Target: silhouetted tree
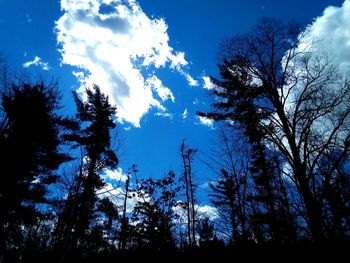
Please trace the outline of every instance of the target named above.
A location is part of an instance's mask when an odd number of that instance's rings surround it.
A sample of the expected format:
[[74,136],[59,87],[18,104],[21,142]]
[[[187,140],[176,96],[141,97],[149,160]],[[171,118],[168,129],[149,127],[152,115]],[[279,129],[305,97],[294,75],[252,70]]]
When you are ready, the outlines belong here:
[[198,227],[199,241],[199,246],[202,248],[206,248],[210,247],[211,242],[216,238],[214,230],[214,225],[207,216],[199,223]]
[[195,203],[196,205],[195,196],[195,186],[193,178],[192,163],[198,150],[190,148],[185,144],[185,140],[184,139],[180,147],[181,155],[183,162],[183,173],[182,180],[184,184],[186,200],[187,220],[188,241],[189,247],[196,246],[196,218]]
[[[254,144],[250,143],[245,132],[240,131],[243,129],[242,124],[237,123],[225,128],[221,127],[219,134],[219,140],[215,149],[210,156],[209,167],[218,175],[219,179],[209,183],[212,193],[210,194],[212,203],[218,208],[223,226],[232,232],[227,234],[231,237],[231,244],[248,241],[254,238],[262,242],[267,238],[271,238],[271,233],[267,233],[269,237],[265,238],[263,232],[266,224],[271,227],[272,223],[278,224],[274,221],[278,219],[277,214],[271,221],[270,211],[265,212],[272,204],[274,209],[279,209],[278,202],[279,193],[273,193],[273,196],[267,196],[268,190],[276,192],[277,182],[260,180],[264,177],[263,168],[269,172],[268,176],[274,178],[276,171],[272,171],[271,162],[264,161],[265,166],[261,167],[257,159],[260,155],[256,151]],[[226,235],[225,229],[221,229]],[[265,232],[272,230],[265,229]],[[265,151],[263,153],[265,157]]]
[[130,185],[130,173],[128,173],[126,182],[125,183],[125,191],[123,199],[124,199],[123,202],[122,214],[121,223],[120,236],[118,245],[118,249],[122,251],[124,251],[126,247],[127,236],[128,232],[128,219],[126,214],[127,210],[127,201],[130,196],[129,197]]
[[[29,234],[33,239],[33,226],[44,216],[39,209],[39,205],[47,203],[46,195],[48,186],[55,182],[57,178],[55,171],[63,161],[69,160],[67,156],[63,154],[60,148],[61,139],[59,130],[63,128],[62,124],[63,120],[58,113],[60,96],[56,82],[47,83],[41,82],[34,84],[21,82],[11,84],[1,96],[3,119],[0,138],[0,163],[2,178],[2,182],[0,186],[0,235],[1,249],[4,261],[16,261],[16,257],[20,256],[18,250],[23,247],[23,238],[24,228],[28,228]],[[8,253],[12,251],[12,260]]]
[[[285,168],[291,171],[290,176],[302,198],[311,235],[316,242],[325,239],[325,227],[324,207],[321,198],[322,186],[325,178],[316,172],[321,160],[326,157],[329,152],[338,147],[340,152],[349,153],[349,135],[350,91],[349,84],[346,79],[342,78],[337,69],[327,55],[316,51],[313,45],[301,31],[301,27],[278,20],[264,18],[249,34],[232,38],[226,42],[225,59],[219,67],[222,80],[212,79],[215,85],[214,94],[222,100],[214,104],[215,112],[199,114],[213,119],[245,122],[247,131],[253,127],[259,132],[257,142],[261,142],[262,146],[268,143],[277,149],[284,158]],[[246,116],[250,122],[243,121]]]
[[73,94],[76,102],[77,110],[76,119],[79,125],[75,131],[65,135],[65,139],[75,143],[76,147],[80,147],[82,152],[81,163],[77,177],[76,183],[73,187],[71,197],[67,199],[67,205],[65,211],[63,211],[65,220],[59,222],[58,226],[61,224],[64,231],[61,241],[63,246],[62,259],[62,263],[65,259],[65,255],[70,246],[73,250],[79,247],[87,251],[89,245],[94,239],[89,238],[89,228],[90,224],[94,218],[96,210],[95,206],[98,200],[96,191],[104,186],[104,182],[98,174],[106,168],[117,168],[118,160],[111,148],[110,139],[110,129],[116,128],[113,119],[116,108],[110,105],[107,97],[100,91],[99,87],[95,85],[92,89],[86,89],[87,101],[82,101],[76,93]]
[[145,249],[154,252],[161,252],[170,251],[175,249],[175,242],[172,231],[175,217],[173,208],[176,206],[176,195],[179,190],[179,186],[176,186],[175,175],[171,170],[164,178],[154,180],[150,178],[146,180],[140,180],[140,185],[137,194],[138,201],[133,210],[133,220],[135,223],[135,232],[138,249]]

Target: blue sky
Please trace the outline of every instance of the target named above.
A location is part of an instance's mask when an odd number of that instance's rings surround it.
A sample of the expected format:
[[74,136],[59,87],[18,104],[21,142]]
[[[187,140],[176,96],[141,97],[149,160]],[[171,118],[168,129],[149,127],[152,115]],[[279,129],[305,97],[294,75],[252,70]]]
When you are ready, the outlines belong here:
[[[97,83],[118,106],[118,133],[123,143],[120,167],[125,171],[134,163],[138,165],[141,175],[158,177],[172,168],[178,175],[181,171],[181,162],[179,152],[179,145],[184,137],[191,146],[200,149],[194,166],[198,184],[202,185],[213,177],[201,159],[214,147],[216,126],[199,119],[196,115],[196,111],[209,109],[211,100],[204,82],[205,77],[212,75],[217,76],[217,54],[219,43],[223,38],[246,32],[263,16],[274,17],[298,21],[306,25],[313,23],[319,16],[318,32],[325,34],[333,29],[325,20],[335,19],[338,13],[348,16],[350,1],[347,1],[347,10],[342,0],[285,0],[247,0],[243,1],[225,0],[103,0],[98,1],[82,0],[0,0],[0,50],[5,57],[10,68],[38,75],[42,74],[57,77],[64,95],[64,112],[70,114],[75,111],[70,92],[90,83]],[[327,10],[333,15],[326,17],[322,12],[329,6],[338,6]]]

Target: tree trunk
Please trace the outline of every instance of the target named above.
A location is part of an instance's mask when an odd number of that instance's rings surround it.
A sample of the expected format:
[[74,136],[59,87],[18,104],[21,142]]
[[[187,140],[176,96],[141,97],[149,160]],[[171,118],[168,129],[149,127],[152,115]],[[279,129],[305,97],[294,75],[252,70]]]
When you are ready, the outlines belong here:
[[194,191],[194,187],[192,179],[191,158],[190,160],[191,156],[189,154],[188,157],[188,177],[191,202],[191,206],[192,212],[191,210],[192,222],[192,241],[194,246],[196,246],[195,229],[195,208]]
[[312,237],[315,242],[319,242],[323,240],[324,236],[322,226],[322,211],[321,207],[316,198],[312,193],[308,181],[306,171],[306,166],[302,163],[300,154],[298,150],[297,145],[295,141],[295,133],[292,133],[289,127],[287,117],[284,111],[283,105],[279,102],[277,91],[275,91],[275,101],[273,102],[276,108],[277,113],[281,121],[283,126],[283,130],[286,136],[291,152],[293,159],[291,164],[293,168],[295,178],[299,185],[299,189],[304,202],[310,230]]
[[126,209],[128,196],[129,188],[130,175],[128,173],[128,175],[125,188],[125,194],[123,206],[122,224],[121,227],[120,238],[118,246],[118,249],[122,251],[125,251],[126,243],[126,231],[127,227],[126,216]]
[[322,224],[322,210],[320,205],[316,198],[312,193],[309,187],[308,183],[306,179],[306,176],[301,176],[299,175],[300,192],[303,198],[307,215],[308,219],[309,226],[312,238],[316,243],[321,242],[324,238],[324,236]]

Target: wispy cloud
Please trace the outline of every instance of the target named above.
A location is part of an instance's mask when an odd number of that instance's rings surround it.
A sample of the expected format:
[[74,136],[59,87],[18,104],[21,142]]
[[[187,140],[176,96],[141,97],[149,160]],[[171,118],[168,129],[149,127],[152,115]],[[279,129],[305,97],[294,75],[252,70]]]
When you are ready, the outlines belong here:
[[152,75],[146,79],[146,85],[152,88],[158,95],[162,101],[168,100],[169,99],[173,102],[175,102],[175,98],[171,90],[163,85],[161,80],[158,77],[154,75]]
[[180,72],[186,79],[187,80],[189,85],[192,86],[199,86],[198,81],[193,78],[189,73],[185,72]]
[[[169,37],[167,31],[168,26],[163,19],[150,18],[143,11],[136,0],[102,0],[98,1],[92,0],[61,0],[61,9],[65,12],[56,23],[57,38],[62,56],[62,63],[77,67],[76,74],[82,85],[90,85],[94,83],[100,86],[102,91],[108,95],[112,103],[118,106],[117,116],[120,122],[126,121],[137,127],[140,127],[140,119],[153,107],[164,111],[163,103],[167,100],[174,102],[175,98],[170,89],[164,86],[156,74],[159,68],[169,68],[178,72],[188,80],[190,85],[197,84],[187,71],[188,63],[183,52],[175,51],[169,44]],[[154,75],[144,77],[141,69],[148,69],[152,67],[155,71]],[[108,6],[109,13],[101,11],[101,5]]]
[[[28,61],[24,63],[23,64],[23,68],[28,68],[32,66],[38,66],[42,68],[43,70],[48,71],[50,68],[47,62],[44,62],[40,57],[36,56],[35,57],[32,61]],[[26,57],[26,54],[25,55]]]
[[187,107],[182,114],[182,118],[185,119],[188,117],[188,112]]
[[156,116],[162,117],[166,118],[173,119],[173,114],[169,113],[170,112],[166,112],[158,111],[160,112],[156,112],[155,115]]

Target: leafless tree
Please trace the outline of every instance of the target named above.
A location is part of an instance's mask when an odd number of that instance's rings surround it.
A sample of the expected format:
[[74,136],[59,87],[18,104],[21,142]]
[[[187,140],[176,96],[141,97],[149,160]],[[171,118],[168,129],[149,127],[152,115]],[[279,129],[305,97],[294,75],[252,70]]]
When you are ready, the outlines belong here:
[[187,218],[188,243],[190,247],[196,246],[196,229],[195,224],[196,226],[195,195],[195,186],[193,178],[192,163],[197,152],[197,150],[189,147],[185,144],[185,140],[184,139],[180,147],[181,155],[183,162],[183,177],[182,177],[185,187]]
[[[249,102],[259,119],[258,126],[264,134],[265,144],[276,149],[282,154],[286,163],[284,168],[293,171],[287,175],[293,181],[303,200],[307,219],[312,237],[316,242],[325,238],[324,210],[322,194],[324,186],[334,175],[335,170],[340,167],[349,152],[349,139],[350,88],[348,79],[341,75],[336,64],[332,61],[331,57],[324,52],[317,50],[317,41],[323,40],[310,40],[306,31],[302,32],[298,25],[287,23],[277,20],[264,18],[249,34],[229,39],[225,42],[222,53],[225,58],[220,67],[221,76],[223,80],[212,79],[215,85],[214,93],[223,100],[214,104],[218,111],[202,115],[215,119],[224,119],[233,121],[242,120],[245,109],[242,102]],[[328,169],[327,175],[319,173],[320,165],[330,154],[334,159],[334,166]]]

